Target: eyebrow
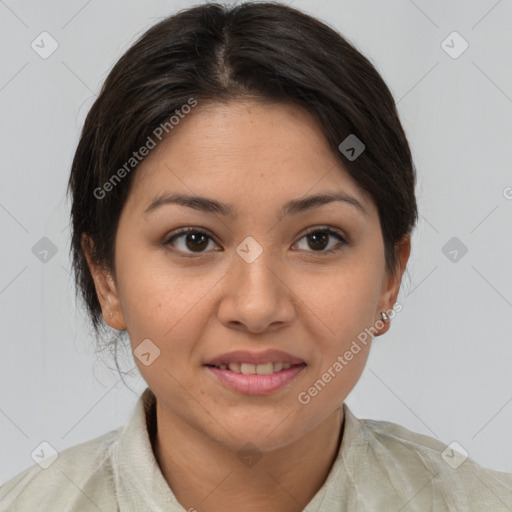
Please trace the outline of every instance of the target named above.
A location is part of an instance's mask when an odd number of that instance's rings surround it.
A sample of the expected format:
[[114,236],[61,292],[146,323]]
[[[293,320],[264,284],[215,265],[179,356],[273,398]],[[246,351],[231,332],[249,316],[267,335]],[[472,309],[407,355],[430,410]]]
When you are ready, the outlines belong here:
[[[188,207],[203,212],[208,213],[219,214],[227,217],[236,218],[235,211],[233,205],[226,204],[213,199],[197,195],[173,194],[162,193],[162,194],[153,199],[142,215],[145,216],[165,205],[176,204]],[[334,202],[342,202],[352,206],[363,214],[368,215],[368,213],[361,203],[355,197],[339,192],[334,193],[321,193],[308,196],[301,198],[290,200],[284,204],[279,213],[279,218],[291,215],[295,215],[320,206]]]

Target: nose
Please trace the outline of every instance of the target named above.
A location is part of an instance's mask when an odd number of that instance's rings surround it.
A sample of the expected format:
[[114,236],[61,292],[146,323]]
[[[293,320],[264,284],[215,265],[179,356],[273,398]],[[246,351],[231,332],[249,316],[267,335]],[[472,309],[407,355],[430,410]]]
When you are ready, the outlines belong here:
[[256,333],[279,329],[290,324],[295,314],[295,302],[294,295],[289,282],[289,276],[284,273],[283,266],[272,260],[271,250],[264,250],[255,260],[247,259],[236,253],[233,259],[233,266],[225,277],[223,295],[218,308],[218,318],[226,327]]

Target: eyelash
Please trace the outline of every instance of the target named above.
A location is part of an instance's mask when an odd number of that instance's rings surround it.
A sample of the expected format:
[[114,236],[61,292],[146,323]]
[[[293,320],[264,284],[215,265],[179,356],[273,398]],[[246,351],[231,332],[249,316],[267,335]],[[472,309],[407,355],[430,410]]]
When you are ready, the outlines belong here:
[[[347,240],[340,234],[340,232],[328,226],[321,226],[319,227],[309,228],[301,237],[298,242],[309,235],[320,232],[321,233],[326,233],[330,236],[338,238],[339,242],[335,247],[328,250],[312,251],[305,251],[308,252],[323,254],[331,254],[339,251],[346,245],[348,244]],[[203,234],[207,236],[214,241],[212,236],[205,230],[201,228],[187,227],[173,234],[163,242],[163,246],[171,245],[173,241],[182,236],[190,233]],[[195,253],[191,252],[185,253],[182,251],[178,250],[179,253],[190,255],[191,258],[209,251],[204,251]]]

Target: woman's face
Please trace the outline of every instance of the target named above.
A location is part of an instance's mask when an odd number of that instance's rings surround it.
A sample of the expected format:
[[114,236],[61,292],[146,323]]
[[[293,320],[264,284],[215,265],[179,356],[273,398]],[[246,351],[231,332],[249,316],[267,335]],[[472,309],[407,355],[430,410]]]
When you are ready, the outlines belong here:
[[[357,336],[376,325],[382,311],[389,311],[395,302],[400,280],[386,273],[383,241],[376,207],[370,196],[355,184],[330,149],[316,122],[307,112],[289,104],[265,104],[248,102],[199,104],[140,164],[119,223],[115,249],[116,280],[104,280],[96,274],[105,320],[116,329],[127,329],[138,369],[169,416],[236,450],[250,440],[262,451],[284,446],[307,434],[338,409],[361,375],[370,350],[370,337],[364,345]],[[199,196],[204,200],[181,204],[161,199],[177,194],[188,197]],[[339,194],[347,200],[307,201],[310,196]],[[401,252],[403,267],[410,251],[407,243]],[[304,364],[279,369],[285,361]],[[378,321],[379,335],[389,328]],[[184,228],[193,228],[192,234],[179,234]],[[285,354],[262,354],[271,349]],[[274,365],[251,366],[258,361]],[[226,364],[226,370],[208,366]],[[260,375],[237,374],[239,370]],[[344,357],[352,348],[352,358]]]

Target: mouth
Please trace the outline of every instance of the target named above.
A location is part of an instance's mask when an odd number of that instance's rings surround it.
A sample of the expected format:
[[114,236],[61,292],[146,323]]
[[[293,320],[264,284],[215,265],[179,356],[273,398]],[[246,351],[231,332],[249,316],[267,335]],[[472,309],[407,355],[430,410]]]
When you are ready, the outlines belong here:
[[225,353],[207,361],[203,365],[211,376],[213,376],[215,384],[219,383],[226,389],[247,395],[269,395],[292,383],[307,366],[305,361],[288,353],[273,348],[258,352],[242,350]]
[[210,364],[206,364],[205,366],[221,370],[225,370],[233,373],[247,375],[269,375],[282,372],[293,367],[303,367],[307,364],[303,362],[294,364],[287,362],[269,362],[258,364],[243,362],[236,362],[216,365]]
[[208,372],[214,379],[215,385],[220,384],[223,388],[235,393],[245,395],[270,395],[292,384],[304,370],[308,365],[303,362],[293,364],[289,362],[284,363],[279,361],[256,364],[252,363],[232,363],[215,365],[213,364],[207,364],[203,365]]

